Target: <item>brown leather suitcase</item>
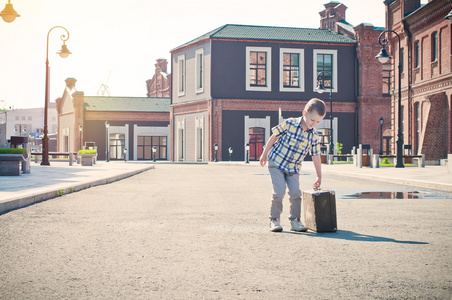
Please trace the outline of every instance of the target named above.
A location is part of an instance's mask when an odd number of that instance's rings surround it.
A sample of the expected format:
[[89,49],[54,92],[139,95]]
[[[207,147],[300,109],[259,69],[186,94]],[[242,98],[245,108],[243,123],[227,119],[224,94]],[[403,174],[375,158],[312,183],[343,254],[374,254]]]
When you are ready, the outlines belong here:
[[308,229],[318,232],[327,232],[336,231],[337,229],[336,204],[334,191],[322,190],[311,190],[309,191],[304,191],[302,200],[303,206],[305,225]]

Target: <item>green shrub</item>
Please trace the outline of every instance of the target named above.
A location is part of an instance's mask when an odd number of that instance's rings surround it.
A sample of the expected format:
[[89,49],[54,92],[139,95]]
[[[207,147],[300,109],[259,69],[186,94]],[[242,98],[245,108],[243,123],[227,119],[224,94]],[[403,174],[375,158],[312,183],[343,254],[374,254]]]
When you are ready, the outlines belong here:
[[23,152],[26,152],[26,149],[20,148],[0,148],[0,154],[23,154]]
[[90,149],[92,150],[79,150],[79,152],[77,153],[82,154],[96,154],[96,150]]

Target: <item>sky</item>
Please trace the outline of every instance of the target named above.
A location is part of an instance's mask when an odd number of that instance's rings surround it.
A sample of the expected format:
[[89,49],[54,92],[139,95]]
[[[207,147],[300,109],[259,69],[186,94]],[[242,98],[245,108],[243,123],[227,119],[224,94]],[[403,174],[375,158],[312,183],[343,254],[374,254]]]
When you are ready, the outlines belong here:
[[[87,96],[96,96],[102,84],[107,84],[112,96],[146,97],[146,80],[151,79],[154,73],[156,60],[160,58],[167,59],[170,63],[170,50],[225,24],[235,24],[314,28],[319,28],[320,20],[319,13],[330,0],[262,0],[258,1],[244,0],[131,0],[123,1],[101,0],[11,0],[11,4],[20,15],[13,23],[7,23],[0,19],[0,109],[11,107],[15,109],[43,107],[45,99],[45,68],[47,35],[50,29],[56,26],[63,26],[69,31],[69,38],[66,43],[72,54],[63,60],[56,52],[60,50],[63,43],[59,37],[67,32],[60,28],[53,29],[49,34],[50,99],[51,103],[63,95],[66,78],[71,77],[77,79],[76,88]],[[354,26],[364,23],[370,23],[377,27],[384,27],[385,19],[385,8],[382,0],[343,0],[342,3],[347,6],[346,20]],[[7,0],[0,0],[0,11],[5,7]]]

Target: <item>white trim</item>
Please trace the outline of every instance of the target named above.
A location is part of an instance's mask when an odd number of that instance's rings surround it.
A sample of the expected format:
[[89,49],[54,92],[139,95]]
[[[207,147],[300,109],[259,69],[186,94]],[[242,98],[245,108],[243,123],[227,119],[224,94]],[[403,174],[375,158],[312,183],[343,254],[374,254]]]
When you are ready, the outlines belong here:
[[177,80],[177,88],[178,96],[185,96],[186,86],[186,64],[185,55],[180,55],[179,57],[178,55],[177,70],[177,75],[178,73]]
[[[319,49],[314,49],[313,52],[313,91],[316,92],[317,74],[317,54],[332,54],[333,56],[333,75],[332,73],[333,79],[333,88],[332,92],[338,92],[337,75],[338,70],[337,61],[337,50]],[[326,90],[329,92],[329,89]]]
[[[205,74],[204,53],[204,49],[202,48],[195,51],[195,89],[196,93],[203,93],[204,91],[204,86],[205,82],[204,78]],[[199,72],[201,68],[202,73],[202,77],[200,79]],[[201,55],[201,59],[199,58]],[[201,86],[201,87],[198,86],[202,85]]]
[[[176,161],[186,161],[186,122],[185,118],[181,118],[176,121],[176,143],[175,147],[176,151]],[[182,130],[182,136],[180,136],[180,130]],[[180,142],[182,142],[182,145],[180,145]]]
[[[279,74],[280,78],[280,91],[285,92],[303,92],[305,91],[304,84],[305,86],[304,73],[304,49],[286,48],[281,48],[280,51],[280,70]],[[297,88],[290,88],[284,87],[283,79],[283,69],[284,63],[283,59],[284,53],[294,53],[299,54],[299,87]]]
[[[205,153],[205,121],[204,116],[199,116],[201,117],[195,117],[195,161],[204,161]],[[200,150],[199,143],[198,130],[201,130],[201,148]],[[200,153],[201,150],[201,155],[202,153],[200,160],[198,157]]]
[[[246,47],[246,68],[245,72],[246,76],[246,90],[249,91],[271,91],[271,58],[272,60],[271,52],[271,48],[269,47]],[[267,53],[266,64],[266,76],[267,86],[263,87],[253,86],[250,85],[250,52],[253,52],[251,51],[265,52]]]

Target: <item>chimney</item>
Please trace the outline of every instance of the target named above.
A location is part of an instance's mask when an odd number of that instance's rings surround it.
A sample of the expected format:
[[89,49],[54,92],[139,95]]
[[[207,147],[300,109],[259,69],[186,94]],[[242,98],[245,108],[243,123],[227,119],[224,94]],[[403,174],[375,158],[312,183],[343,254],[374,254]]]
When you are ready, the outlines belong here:
[[75,88],[75,84],[77,80],[74,78],[68,78],[64,81],[66,82],[66,87],[70,89]]

